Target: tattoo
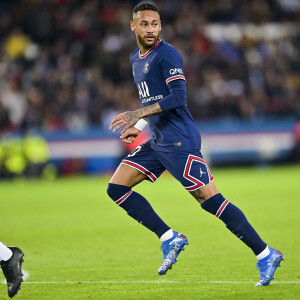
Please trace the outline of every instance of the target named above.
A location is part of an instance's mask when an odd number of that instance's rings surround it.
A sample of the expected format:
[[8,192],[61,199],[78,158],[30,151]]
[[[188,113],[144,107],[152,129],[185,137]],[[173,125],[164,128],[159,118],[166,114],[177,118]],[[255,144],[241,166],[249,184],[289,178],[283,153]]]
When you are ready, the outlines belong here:
[[147,107],[142,108],[135,111],[129,111],[125,112],[123,117],[124,119],[128,124],[133,125],[137,123],[139,119],[143,118],[146,120],[147,120],[147,116],[151,116],[156,114],[162,112],[160,105],[157,103],[154,104]]
[[136,111],[140,111],[141,116],[144,117],[155,115],[162,112],[162,110],[159,104],[160,103],[155,103],[155,104],[139,109]]
[[191,191],[190,193],[201,205],[204,201],[205,203],[206,197],[206,195],[200,190],[202,189],[198,189],[194,191]]
[[134,124],[141,118],[140,114],[141,114],[138,110],[136,111],[128,111],[124,113],[124,120],[129,123],[133,125]]

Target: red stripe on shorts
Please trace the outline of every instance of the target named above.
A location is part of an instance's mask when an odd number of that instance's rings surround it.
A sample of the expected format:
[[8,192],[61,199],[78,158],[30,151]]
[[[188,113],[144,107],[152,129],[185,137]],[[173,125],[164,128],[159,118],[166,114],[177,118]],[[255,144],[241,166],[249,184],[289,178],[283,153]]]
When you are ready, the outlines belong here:
[[139,165],[127,160],[124,160],[120,163],[129,165],[137,169],[142,172],[142,173],[146,175],[154,182],[156,179],[155,175],[151,173],[151,172],[144,168]]

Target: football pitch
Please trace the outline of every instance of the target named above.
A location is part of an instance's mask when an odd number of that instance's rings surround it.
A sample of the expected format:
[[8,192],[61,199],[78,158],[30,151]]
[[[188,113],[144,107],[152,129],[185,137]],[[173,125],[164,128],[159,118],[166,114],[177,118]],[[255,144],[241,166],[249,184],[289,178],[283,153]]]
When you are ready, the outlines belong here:
[[[222,299],[300,299],[300,228],[300,165],[263,168],[212,169],[216,184],[224,196],[243,210],[250,222],[268,244],[283,252],[285,260],[275,274],[275,278],[268,287],[253,287],[259,279],[259,272],[255,269],[256,259],[252,252],[228,230],[222,222],[201,209],[200,205],[191,197],[178,182],[166,173],[155,183],[145,182],[133,189],[145,196],[157,212],[169,226],[185,234],[189,239],[189,244],[179,257],[178,261],[166,276],[158,276],[157,271],[162,261],[162,255],[158,238],[131,218],[107,196],[106,189],[109,177],[77,177],[57,179],[53,181],[35,180],[14,180],[0,183],[0,240],[7,245],[19,246],[25,253],[25,261],[23,265],[25,280],[16,299],[42,300],[47,299]],[[0,271],[0,299],[8,299],[6,283]]]

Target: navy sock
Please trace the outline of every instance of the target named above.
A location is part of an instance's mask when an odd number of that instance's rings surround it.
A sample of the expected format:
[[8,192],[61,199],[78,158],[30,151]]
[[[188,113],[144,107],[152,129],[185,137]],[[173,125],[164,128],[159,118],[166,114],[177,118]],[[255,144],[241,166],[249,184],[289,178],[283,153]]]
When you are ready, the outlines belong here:
[[155,212],[150,204],[144,197],[137,193],[131,190],[131,188],[126,186],[109,183],[107,191],[108,195],[114,200],[114,202],[124,209],[127,213],[129,215],[143,225],[152,231],[160,238],[164,233],[170,229]]
[[267,245],[260,237],[254,229],[250,224],[241,210],[227,200],[219,193],[208,199],[208,200],[201,204],[201,207],[205,210],[213,214],[220,219],[225,223],[227,228],[249,247],[251,248],[255,255],[257,255],[263,251]]

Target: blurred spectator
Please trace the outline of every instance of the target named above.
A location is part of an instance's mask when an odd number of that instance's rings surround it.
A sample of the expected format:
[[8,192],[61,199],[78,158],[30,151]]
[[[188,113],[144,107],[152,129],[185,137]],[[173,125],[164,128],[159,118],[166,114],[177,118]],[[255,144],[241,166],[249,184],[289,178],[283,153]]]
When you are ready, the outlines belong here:
[[[135,47],[135,39],[130,29],[131,10],[136,1],[58,0],[38,1],[30,0],[8,1],[0,1],[0,134],[8,132],[42,130],[54,131],[62,129],[81,130],[93,125],[101,124],[107,127],[112,116],[125,109],[136,109],[139,105],[138,95],[133,82],[129,56]],[[162,37],[179,49],[183,57],[189,95],[188,103],[195,118],[208,119],[221,117],[246,119],[253,121],[270,116],[292,116],[299,114],[300,66],[299,48],[300,44],[300,2],[296,0],[251,0],[247,1],[227,0],[177,1],[166,0],[157,2],[160,8],[163,25]]]
[[49,150],[46,141],[42,137],[36,136],[27,136],[23,139],[16,137],[12,138],[4,139],[0,141],[0,179],[4,177],[12,177],[25,175],[28,177],[38,177],[42,176],[47,164],[49,154]]

